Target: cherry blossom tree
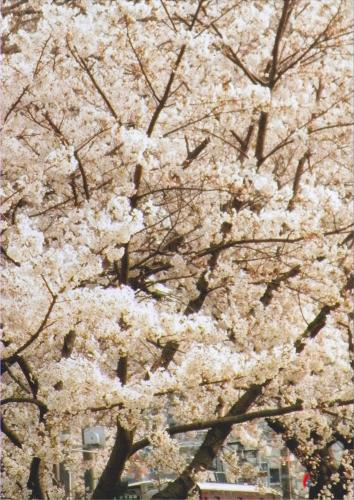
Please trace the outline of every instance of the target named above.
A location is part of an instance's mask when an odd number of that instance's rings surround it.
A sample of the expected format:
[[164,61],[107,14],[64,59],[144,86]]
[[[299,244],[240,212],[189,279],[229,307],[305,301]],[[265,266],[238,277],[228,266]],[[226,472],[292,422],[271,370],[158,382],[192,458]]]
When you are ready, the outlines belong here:
[[[64,430],[78,436],[83,427],[98,423],[114,431],[107,449],[97,458],[100,473],[93,498],[109,499],[122,491],[124,472],[146,446],[152,446],[151,465],[160,470],[168,463],[178,477],[155,496],[159,498],[186,498],[196,481],[222,450],[235,426],[264,417],[319,482],[313,497],[337,495],[338,476],[343,478],[341,495],[350,497],[350,451],[353,343],[350,320],[352,222],[350,188],[352,76],[351,57],[352,12],[349,0],[217,0],[119,0],[3,0],[2,227],[2,411],[4,494],[16,498],[64,498],[52,466],[64,461],[80,468],[80,456],[70,453],[70,441],[62,442]],[[189,464],[180,456],[176,435],[201,429],[207,430],[207,436]],[[331,467],[328,449],[336,439],[348,450],[336,470]]]
[[[315,428],[310,420],[305,418],[296,422],[281,422],[268,419],[268,424],[274,431],[282,436],[287,447],[300,461],[310,474],[309,498],[329,497],[339,499],[352,494],[353,475],[352,471],[353,455],[353,429],[347,426],[344,433],[341,432],[338,415],[326,409],[330,416],[330,420],[321,415],[322,423],[319,418]],[[342,421],[352,419],[346,413],[341,413]],[[339,447],[339,457],[335,455],[335,446]]]

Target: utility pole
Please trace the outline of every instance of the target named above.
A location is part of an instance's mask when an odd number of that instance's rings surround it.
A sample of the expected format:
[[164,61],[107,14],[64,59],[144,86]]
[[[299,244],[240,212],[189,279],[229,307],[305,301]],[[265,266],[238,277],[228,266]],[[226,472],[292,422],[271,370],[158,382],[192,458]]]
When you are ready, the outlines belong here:
[[282,448],[281,453],[281,477],[282,491],[284,500],[292,500],[292,492],[291,481],[289,461],[289,454],[287,448]]
[[92,464],[93,456],[94,453],[97,453],[97,449],[103,448],[105,445],[105,436],[104,427],[100,426],[95,426],[93,427],[88,427],[82,430],[82,447],[84,466],[85,471],[84,472],[85,500],[89,500],[90,499],[95,487],[94,480],[94,472]]
[[[71,472],[65,466],[65,462],[63,462],[54,465],[54,470],[53,470],[55,478],[58,484],[62,486],[64,489],[65,494],[64,499],[69,500],[71,499],[72,485],[72,479]],[[65,443],[70,437],[70,430],[66,429],[60,433],[60,439],[61,443]]]
[[94,473],[92,465],[93,454],[92,453],[85,443],[84,428],[82,431],[82,443],[84,467],[84,480],[85,496],[85,500],[89,499],[94,490]]

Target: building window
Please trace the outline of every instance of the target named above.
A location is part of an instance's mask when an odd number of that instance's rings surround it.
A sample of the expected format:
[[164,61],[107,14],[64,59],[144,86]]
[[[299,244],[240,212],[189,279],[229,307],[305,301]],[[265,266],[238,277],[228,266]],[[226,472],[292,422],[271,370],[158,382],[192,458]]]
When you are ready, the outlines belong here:
[[270,484],[279,484],[280,482],[280,472],[279,468],[269,468],[269,472]]

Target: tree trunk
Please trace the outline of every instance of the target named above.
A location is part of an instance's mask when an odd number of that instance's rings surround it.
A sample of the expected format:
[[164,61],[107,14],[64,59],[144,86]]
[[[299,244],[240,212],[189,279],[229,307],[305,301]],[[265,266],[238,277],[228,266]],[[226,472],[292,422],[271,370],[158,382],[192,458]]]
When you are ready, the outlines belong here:
[[[308,471],[311,477],[311,485],[309,489],[309,499],[319,499],[322,489],[327,487],[334,499],[339,500],[343,499],[346,492],[345,488],[350,481],[350,478],[346,477],[345,470],[342,464],[337,470],[334,464],[328,445],[318,449],[310,457],[302,453],[301,443],[294,437],[287,437],[287,428],[285,424],[279,421],[267,419],[267,423],[275,432],[283,437],[284,443],[287,447],[297,458],[300,462]],[[330,480],[333,473],[339,473],[339,481],[336,483]],[[352,449],[352,442],[349,440],[346,444],[347,449]],[[319,463],[318,467],[312,468],[312,464]],[[313,436],[314,441],[316,441],[316,436]]]
[[116,439],[109,459],[105,468],[99,480],[92,497],[93,499],[110,500],[124,492],[125,488],[121,481],[121,477],[125,466],[126,461],[129,457],[133,436],[133,432],[126,430],[118,424]]
[[[330,462],[331,458],[326,449],[321,451],[320,456],[321,460],[317,475],[314,482],[309,489],[309,499],[319,499],[322,491],[326,487],[331,494],[331,498],[338,500],[342,500],[346,492],[345,487],[348,482],[348,477],[347,480],[343,474],[343,467],[341,467],[337,470]],[[339,474],[340,478],[338,482],[334,484],[330,477],[336,472]]]
[[45,493],[43,487],[41,483],[40,473],[41,463],[41,459],[37,457],[33,457],[30,467],[30,473],[29,478],[27,483],[27,487],[31,490],[31,494],[30,498],[38,500],[45,500]]
[[[154,495],[152,499],[183,499],[187,498],[188,493],[193,487],[195,483],[193,476],[195,472],[211,468],[213,461],[217,456],[220,450],[231,431],[233,426],[232,424],[223,424],[211,428],[208,432],[203,442],[190,463],[176,480],[170,483],[162,490]],[[227,416],[235,416],[246,412],[262,392],[262,385],[252,385],[231,409]]]

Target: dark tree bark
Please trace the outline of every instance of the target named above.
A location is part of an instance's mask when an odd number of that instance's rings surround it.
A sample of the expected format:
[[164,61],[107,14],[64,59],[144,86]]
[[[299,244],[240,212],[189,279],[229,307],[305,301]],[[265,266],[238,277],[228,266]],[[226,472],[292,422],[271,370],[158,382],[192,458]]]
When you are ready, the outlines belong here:
[[[152,499],[183,499],[187,498],[188,493],[193,487],[195,483],[193,477],[193,472],[211,468],[213,461],[216,457],[232,429],[232,424],[223,424],[211,428],[208,432],[202,444],[191,462],[177,479],[167,485],[164,489],[153,496]],[[227,416],[235,416],[246,412],[259,396],[261,396],[263,385],[252,385],[232,407]]]
[[125,488],[124,484],[121,481],[121,476],[124,470],[125,464],[129,456],[133,437],[133,433],[124,429],[124,428],[118,425],[116,438],[110,457],[93,494],[93,499],[110,500],[124,492]]
[[[328,448],[323,448],[318,451],[317,456],[321,460],[317,470],[313,472],[314,479],[309,490],[309,499],[316,499],[320,498],[321,493],[324,488],[328,489],[332,496],[336,500],[342,500],[346,493],[346,485],[348,485],[348,478],[345,478],[343,465],[337,469],[332,462]],[[331,478],[332,474],[337,473],[339,474],[339,481],[335,484]]]
[[31,494],[30,498],[37,500],[45,500],[45,493],[43,487],[41,483],[40,473],[41,461],[39,457],[33,457],[32,461],[31,461],[29,478],[27,483],[27,487],[31,490]]
[[[288,433],[288,429],[285,424],[276,420],[267,419],[268,425],[277,433],[283,437],[285,446],[292,452],[309,473],[311,477],[311,485],[309,489],[309,499],[319,499],[322,491],[324,488],[328,489],[332,496],[336,500],[342,500],[347,492],[346,488],[349,484],[351,479],[347,477],[345,469],[342,464],[336,467],[331,454],[330,447],[335,442],[338,437],[334,437],[334,440],[317,448],[310,456],[303,453],[300,441],[294,437],[289,437]],[[353,451],[353,440],[343,440],[341,435],[338,440],[342,442],[347,450]],[[332,477],[335,473],[339,474],[339,481],[334,483]],[[315,443],[320,441],[320,436],[316,436],[313,432],[312,437]]]

